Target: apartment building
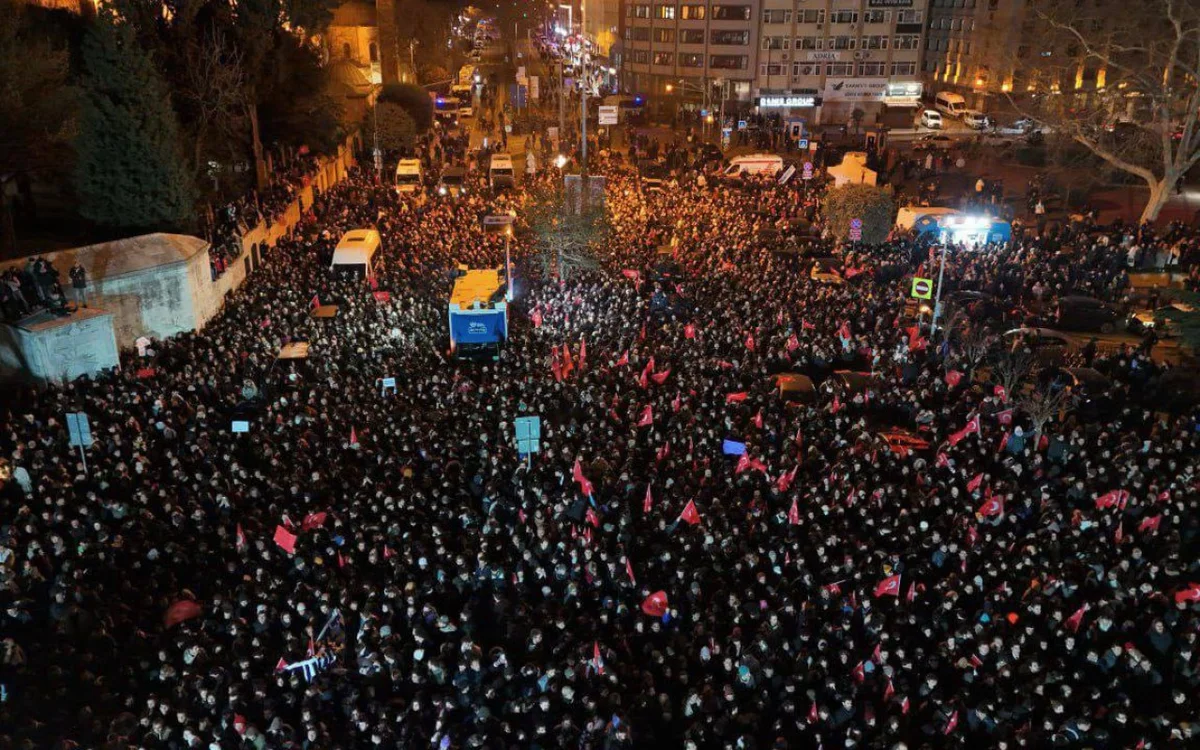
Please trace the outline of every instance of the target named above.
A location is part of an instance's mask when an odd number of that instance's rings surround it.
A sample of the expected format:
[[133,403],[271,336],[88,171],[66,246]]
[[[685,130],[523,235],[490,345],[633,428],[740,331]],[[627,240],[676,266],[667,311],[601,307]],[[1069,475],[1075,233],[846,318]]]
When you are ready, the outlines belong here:
[[771,109],[818,124],[847,122],[856,108],[863,111],[865,124],[873,123],[887,111],[901,110],[900,121],[910,119],[922,93],[921,60],[929,0],[762,0],[756,82],[756,102],[763,111]]
[[756,81],[760,0],[685,0],[681,2],[653,0],[623,0],[621,53],[620,62],[622,87],[630,92],[644,95],[655,110],[664,113],[678,108],[717,109],[722,100],[732,105],[739,101],[749,107]]
[[1028,3],[1023,0],[929,0],[929,21],[922,72],[927,89],[931,91],[949,90],[963,95],[972,107],[986,110],[989,98],[1013,91],[1016,66],[1020,54],[1026,54],[1022,39],[1024,25],[1027,21]]

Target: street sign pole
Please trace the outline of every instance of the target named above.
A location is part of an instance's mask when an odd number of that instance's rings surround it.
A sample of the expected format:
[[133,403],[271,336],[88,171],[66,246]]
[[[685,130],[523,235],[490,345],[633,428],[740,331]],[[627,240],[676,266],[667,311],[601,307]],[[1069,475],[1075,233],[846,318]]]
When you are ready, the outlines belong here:
[[944,244],[942,250],[941,260],[935,294],[934,307],[932,313],[930,335],[931,339],[936,332],[941,310],[940,305],[940,301],[946,261],[947,249],[948,245]]

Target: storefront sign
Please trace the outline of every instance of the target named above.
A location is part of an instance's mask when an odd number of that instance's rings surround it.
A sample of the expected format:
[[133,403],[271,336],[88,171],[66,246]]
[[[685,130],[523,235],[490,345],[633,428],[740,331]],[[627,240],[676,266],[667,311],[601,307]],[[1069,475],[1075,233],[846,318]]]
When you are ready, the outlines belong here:
[[870,8],[911,8],[914,4],[913,0],[868,0],[867,6]]
[[833,50],[826,50],[824,51],[812,51],[808,53],[807,60],[814,62],[835,62],[841,60],[841,52]]
[[798,108],[819,106],[821,98],[812,96],[783,95],[781,96],[767,96],[759,97],[756,105],[760,108]]
[[923,83],[919,81],[903,81],[899,82],[889,82],[886,87],[885,102],[890,105],[897,106],[917,106],[923,93]]
[[883,101],[886,95],[888,79],[884,78],[826,78],[823,99],[830,101]]

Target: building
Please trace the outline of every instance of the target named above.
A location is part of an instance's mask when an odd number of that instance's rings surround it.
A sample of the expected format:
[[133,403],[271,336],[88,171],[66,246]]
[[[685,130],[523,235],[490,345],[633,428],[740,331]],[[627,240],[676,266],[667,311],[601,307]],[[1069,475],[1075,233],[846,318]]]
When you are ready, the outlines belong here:
[[582,4],[583,30],[585,36],[594,46],[595,51],[603,58],[609,57],[611,49],[619,38],[621,6],[621,0],[583,0]]
[[329,27],[322,38],[328,59],[331,63],[349,62],[356,66],[370,83],[379,84],[382,80],[381,59],[376,4],[362,0],[349,0],[338,5],[333,11]]
[[1027,15],[1027,3],[1014,0],[929,0],[929,21],[922,74],[928,90],[932,92],[947,90],[964,95],[970,107],[987,110],[990,98],[1013,91],[1015,64],[1022,46],[1021,40]]
[[716,109],[723,103],[733,107],[739,102],[749,107],[756,79],[760,0],[721,1],[703,0],[682,3],[623,0],[620,65],[622,88],[632,93],[645,96],[649,104],[661,115],[679,109]]
[[910,123],[922,92],[921,61],[928,0],[763,0],[759,36],[755,102],[762,111],[771,110],[816,124],[848,123],[857,109],[863,113],[862,123],[868,125],[887,120],[890,125]]

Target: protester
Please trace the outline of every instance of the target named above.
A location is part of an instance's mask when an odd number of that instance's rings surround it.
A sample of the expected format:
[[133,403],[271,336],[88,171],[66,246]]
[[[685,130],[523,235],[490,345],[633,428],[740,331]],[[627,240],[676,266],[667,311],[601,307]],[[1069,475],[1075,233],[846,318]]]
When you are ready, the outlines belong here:
[[[600,268],[554,280],[524,232],[513,241],[521,296],[509,311],[510,335],[496,362],[459,361],[450,356],[445,311],[455,268],[500,266],[505,241],[481,231],[480,216],[511,208],[523,216],[560,178],[545,169],[516,197],[407,198],[361,174],[325,193],[204,331],[156,343],[147,361],[126,353],[119,373],[57,389],[20,391],[6,409],[2,441],[13,474],[3,491],[0,561],[4,593],[3,738],[11,747],[282,748],[292,747],[685,748],[1187,746],[1193,739],[1198,689],[1197,411],[1163,409],[1172,369],[1129,350],[1097,355],[1094,365],[1113,380],[1102,415],[1072,392],[1062,416],[1036,423],[1027,396],[967,361],[967,328],[934,337],[904,317],[903,280],[930,257],[911,236],[864,248],[820,239],[819,185],[698,181],[683,166],[697,155],[680,146],[675,189],[647,194],[613,154],[599,157],[612,233],[592,248]],[[1070,238],[1021,241],[997,252],[950,254],[947,283],[1022,300],[1037,283],[1050,300],[1079,288],[1112,299],[1128,287],[1122,260]],[[344,231],[369,226],[381,231],[383,264],[373,285],[329,271],[330,254]],[[513,419],[542,418],[541,452],[527,459],[515,453]],[[87,468],[68,442],[67,411],[91,416]],[[773,375],[806,373],[818,387],[799,401],[783,401]],[[802,248],[832,255],[845,283],[817,283]],[[307,359],[276,360],[281,345],[307,341]],[[339,307],[334,319],[311,317],[313,301]],[[882,437],[891,427],[906,430],[910,446]],[[1047,243],[1077,246],[1066,258]]]

